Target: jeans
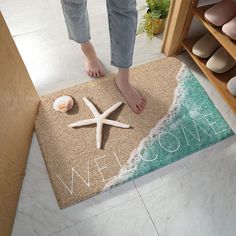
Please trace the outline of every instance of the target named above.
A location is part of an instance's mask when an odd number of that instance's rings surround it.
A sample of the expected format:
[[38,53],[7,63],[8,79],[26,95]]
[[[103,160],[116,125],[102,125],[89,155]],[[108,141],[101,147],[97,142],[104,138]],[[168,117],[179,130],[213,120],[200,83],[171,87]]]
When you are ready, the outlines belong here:
[[[111,54],[111,64],[119,68],[128,68],[132,65],[134,45],[135,41],[137,24],[137,17],[136,0],[106,0],[108,17],[110,38]],[[90,40],[90,29],[89,18],[87,8],[87,0],[61,0],[63,12],[65,17],[69,38],[79,43],[83,43]]]

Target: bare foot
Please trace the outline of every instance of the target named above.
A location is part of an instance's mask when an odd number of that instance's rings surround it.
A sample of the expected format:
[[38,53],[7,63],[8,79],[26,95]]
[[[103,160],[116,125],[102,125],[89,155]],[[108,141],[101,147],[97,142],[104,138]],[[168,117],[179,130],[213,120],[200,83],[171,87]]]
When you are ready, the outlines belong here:
[[146,101],[144,97],[129,83],[128,79],[125,79],[119,76],[119,72],[115,81],[118,88],[126,100],[131,109],[137,114],[140,114],[143,110],[146,104]]
[[105,72],[104,68],[102,64],[97,57],[96,53],[90,41],[81,44],[81,48],[84,56],[84,64],[86,71],[89,76],[97,78],[105,76]]

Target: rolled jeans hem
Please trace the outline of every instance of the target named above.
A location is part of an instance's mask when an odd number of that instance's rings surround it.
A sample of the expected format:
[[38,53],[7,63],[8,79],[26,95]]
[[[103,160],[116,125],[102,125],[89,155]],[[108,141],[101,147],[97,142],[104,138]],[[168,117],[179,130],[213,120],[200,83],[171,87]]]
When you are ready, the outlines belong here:
[[88,38],[82,40],[74,38],[69,36],[69,39],[74,41],[80,44],[87,42],[91,40],[91,39],[90,35]]
[[118,68],[128,69],[129,68],[133,65],[132,64],[131,62],[129,65],[117,65],[119,64],[112,62],[114,61],[111,61],[111,65]]

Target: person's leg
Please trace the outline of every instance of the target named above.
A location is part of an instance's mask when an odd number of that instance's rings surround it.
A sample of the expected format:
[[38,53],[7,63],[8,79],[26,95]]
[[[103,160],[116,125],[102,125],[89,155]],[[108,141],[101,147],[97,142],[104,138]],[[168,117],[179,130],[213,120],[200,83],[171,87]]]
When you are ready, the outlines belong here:
[[144,108],[145,104],[145,100],[141,94],[130,84],[129,79],[129,69],[132,65],[134,45],[135,41],[137,24],[137,17],[136,0],[107,0],[107,5],[109,25],[110,36],[111,52],[111,64],[118,68],[118,72],[116,80],[116,84],[118,88],[125,98],[128,104],[135,113],[140,113]]
[[96,53],[90,40],[90,31],[89,18],[87,10],[87,0],[61,0],[62,6],[63,11],[68,32],[69,38],[79,43],[81,47],[84,57],[84,61],[86,70],[89,75],[93,77],[99,77],[104,76],[105,73],[102,65],[97,57]]

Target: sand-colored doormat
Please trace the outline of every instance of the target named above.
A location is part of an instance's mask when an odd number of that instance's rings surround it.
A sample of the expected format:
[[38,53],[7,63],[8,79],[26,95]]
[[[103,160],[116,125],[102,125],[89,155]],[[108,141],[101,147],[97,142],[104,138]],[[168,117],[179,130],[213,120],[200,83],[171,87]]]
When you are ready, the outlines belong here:
[[[123,183],[167,165],[233,135],[233,132],[217,110],[214,105],[193,75],[182,62],[175,58],[166,58],[131,69],[131,80],[134,85],[147,98],[147,104],[144,112],[139,115],[134,114],[128,106],[114,84],[114,75],[88,82],[42,97],[40,106],[35,126],[37,135],[52,185],[60,208],[64,208],[109,189],[114,186]],[[93,103],[101,113],[119,101],[123,101],[124,105],[115,110],[108,118],[124,123],[129,124],[132,128],[124,129],[104,124],[101,149],[96,149],[96,124],[75,128],[68,127],[68,125],[79,120],[90,119],[94,117],[91,111],[83,100],[84,96]],[[68,113],[61,113],[53,110],[52,105],[55,98],[62,94],[72,95],[77,105]]]

